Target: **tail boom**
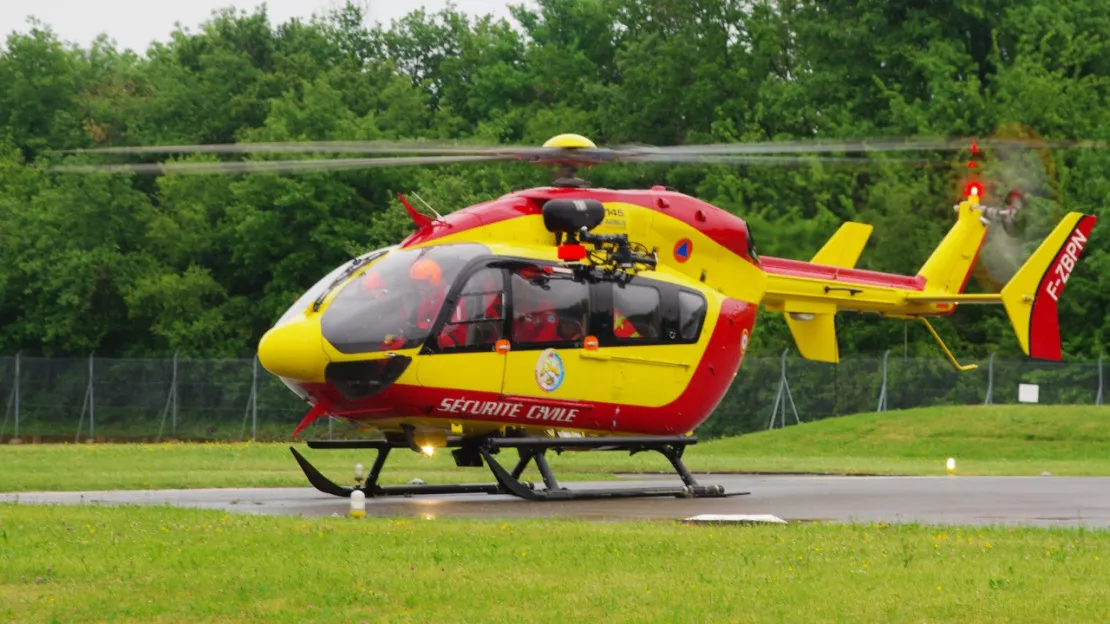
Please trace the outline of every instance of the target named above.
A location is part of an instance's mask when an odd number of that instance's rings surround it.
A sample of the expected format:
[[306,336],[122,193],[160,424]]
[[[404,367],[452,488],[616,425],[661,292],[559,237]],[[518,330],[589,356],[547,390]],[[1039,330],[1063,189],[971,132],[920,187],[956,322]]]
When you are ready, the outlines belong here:
[[[803,357],[811,360],[834,363],[840,361],[835,326],[835,313],[847,310],[878,313],[895,313],[905,309],[905,296],[907,292],[920,293],[924,283],[922,278],[816,264],[799,261],[763,256],[762,265],[767,277],[762,303],[767,311],[783,313],[796,345]],[[928,308],[921,305],[922,313]]]
[[951,314],[957,304],[1003,304],[1023,351],[1032,358],[1059,361],[1062,355],[1057,303],[1087,244],[1097,217],[1080,213],[1068,213],[999,293],[966,294],[962,293],[985,236],[985,225],[971,209],[972,201],[960,205],[960,220],[916,276],[911,276],[853,269],[862,232],[846,232],[840,250],[824,249],[819,254],[828,264],[769,257],[762,258],[762,267],[767,277],[763,303],[767,311],[783,313],[799,351],[807,359],[836,363],[839,359],[834,317],[838,311],[870,312],[889,317],[910,319]]

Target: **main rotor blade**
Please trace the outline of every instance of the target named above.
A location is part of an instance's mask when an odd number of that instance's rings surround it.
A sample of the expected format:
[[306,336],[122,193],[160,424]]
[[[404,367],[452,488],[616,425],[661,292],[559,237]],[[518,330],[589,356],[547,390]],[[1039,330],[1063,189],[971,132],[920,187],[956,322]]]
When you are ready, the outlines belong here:
[[49,167],[49,171],[69,173],[135,173],[146,174],[169,173],[201,174],[212,173],[270,172],[281,173],[320,170],[334,170],[419,165],[447,164],[466,162],[508,160],[512,158],[494,156],[420,156],[415,157],[340,159],[280,161],[249,161],[194,163],[155,163],[99,165],[61,165]]
[[[195,174],[264,172],[287,173],[309,171],[353,169],[519,160],[544,162],[543,157],[519,158],[514,155],[462,155],[458,156],[418,156],[387,158],[354,158],[278,161],[258,161],[76,165],[59,165],[48,167],[48,171],[63,173],[121,173],[154,174],[172,173]],[[814,156],[785,156],[674,154],[645,154],[631,155],[626,158],[598,156],[590,157],[598,152],[576,150],[557,156],[557,162],[584,166],[595,165],[608,160],[622,162],[722,164],[767,166],[774,165],[809,165],[817,163],[845,166],[874,165],[884,164],[945,167],[953,164],[942,161]]]
[[196,145],[128,146],[65,150],[60,153],[113,154],[169,153],[359,153],[399,154],[484,155],[512,155],[550,152],[552,148],[529,146],[468,146],[456,143],[448,144],[429,142],[339,141],[309,141],[305,142],[276,142]]
[[623,154],[633,153],[648,154],[735,154],[739,155],[847,152],[955,151],[969,150],[973,142],[981,149],[987,149],[1004,147],[1034,149],[1047,148],[1104,148],[1110,145],[1104,142],[1032,139],[973,139],[969,138],[893,139],[811,141],[785,141],[775,142],[666,146],[660,147],[631,145],[612,148]]
[[410,141],[333,141],[277,142],[200,145],[128,146],[67,150],[61,153],[119,154],[165,153],[327,153],[458,155],[489,155],[524,158],[576,154],[583,160],[621,160],[641,158],[646,155],[679,154],[726,155],[795,154],[845,152],[956,151],[968,150],[974,141],[981,149],[1002,148],[1106,148],[1110,143],[1088,141],[1027,139],[917,138],[878,138],[859,140],[802,140],[667,146],[627,145],[608,148],[548,148],[531,145],[468,145],[458,142]]
[[770,156],[719,154],[667,154],[648,154],[617,159],[624,162],[673,163],[677,164],[688,163],[750,165],[804,165],[817,163],[848,166],[865,165],[902,165],[948,167],[954,163],[936,160],[916,159],[849,157],[819,156]]

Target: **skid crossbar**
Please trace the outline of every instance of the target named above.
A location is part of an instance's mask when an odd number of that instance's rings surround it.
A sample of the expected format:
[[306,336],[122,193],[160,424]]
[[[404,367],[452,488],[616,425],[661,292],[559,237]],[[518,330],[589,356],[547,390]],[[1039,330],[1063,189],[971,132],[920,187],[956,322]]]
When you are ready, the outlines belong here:
[[[604,437],[582,438],[508,437],[448,440],[446,447],[457,448],[456,461],[461,465],[480,465],[476,463],[463,464],[462,455],[480,459],[491,470],[496,484],[463,484],[384,486],[378,483],[383,468],[391,450],[395,448],[412,449],[412,442],[396,439],[374,440],[313,440],[306,442],[310,449],[368,449],[378,451],[365,483],[353,486],[341,486],[323,475],[294,448],[290,449],[313,487],[322,492],[341,497],[348,497],[358,489],[368,497],[407,496],[426,494],[471,494],[478,493],[510,495],[531,501],[668,496],[690,498],[736,496],[747,492],[726,494],[723,487],[718,485],[700,485],[683,463],[682,456],[686,447],[697,442],[694,436],[671,436],[667,437]],[[573,490],[560,485],[547,461],[546,451],[562,452],[569,449],[615,451],[626,451],[632,454],[653,450],[665,456],[681,479],[683,485],[646,487],[622,487]],[[503,449],[517,449],[519,459],[510,472],[493,457]],[[537,489],[534,483],[520,481],[520,476],[533,461],[543,479],[543,489]]]

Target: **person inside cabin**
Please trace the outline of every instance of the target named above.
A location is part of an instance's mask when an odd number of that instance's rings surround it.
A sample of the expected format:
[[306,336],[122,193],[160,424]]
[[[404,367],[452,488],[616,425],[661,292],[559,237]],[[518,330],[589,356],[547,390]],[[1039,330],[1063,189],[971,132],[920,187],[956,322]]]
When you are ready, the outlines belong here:
[[584,328],[582,322],[578,319],[581,315],[572,310],[560,310],[558,314],[558,320],[556,330],[557,334],[560,340],[577,341],[584,338]]
[[[381,274],[377,271],[372,269],[364,274],[359,280],[359,284],[362,290],[372,302],[390,296],[391,291]],[[381,350],[403,349],[405,342],[404,332],[401,328],[396,334],[392,333],[386,334],[380,345]]]
[[467,343],[471,345],[490,345],[502,338],[504,313],[503,302],[503,279],[499,270],[495,273],[486,273],[482,275],[480,297],[475,297],[471,305],[475,307],[475,311],[483,322],[471,323],[468,329]]
[[442,275],[442,270],[436,261],[426,258],[422,258],[414,263],[408,274],[413,283],[418,299],[416,306],[416,326],[422,331],[427,332],[434,323],[437,315],[446,295],[446,286],[443,282]]
[[360,281],[361,287],[366,293],[370,294],[375,298],[385,294],[386,290],[384,281],[380,273],[374,270],[370,270],[363,275]]
[[532,280],[542,277],[542,272],[535,268],[529,267],[513,275],[513,305],[514,315],[512,327],[512,340],[516,343],[535,343],[554,342],[559,340],[558,325],[555,300],[551,292]]
[[514,276],[513,289],[514,318],[513,325],[513,341],[519,343],[554,343],[580,340],[584,338],[586,317],[588,313],[588,288],[585,284],[563,279],[548,279],[538,283],[526,281],[527,275],[523,270],[519,276]]
[[410,340],[419,340],[426,336],[435,320],[446,294],[447,287],[442,278],[442,269],[436,261],[426,258],[420,258],[408,270],[408,283],[390,284],[388,278],[373,270],[369,271],[360,278],[360,286],[369,300],[381,302],[377,306],[387,305],[389,309],[383,311],[385,315],[375,320],[388,328],[380,347],[385,350],[405,348]]
[[554,342],[560,340],[558,318],[550,302],[541,299],[533,301],[533,305],[524,309],[517,308],[514,314],[513,331],[513,341],[521,343],[533,343]]
[[464,285],[452,315],[447,321],[437,340],[438,345],[442,348],[483,345],[492,345],[502,337],[503,309],[502,295],[503,285],[500,269],[486,269],[475,274]]

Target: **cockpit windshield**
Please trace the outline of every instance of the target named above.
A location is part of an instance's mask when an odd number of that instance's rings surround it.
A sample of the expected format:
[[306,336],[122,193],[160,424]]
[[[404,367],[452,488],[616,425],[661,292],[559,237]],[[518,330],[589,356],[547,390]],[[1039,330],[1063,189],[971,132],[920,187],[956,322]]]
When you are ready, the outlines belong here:
[[460,273],[471,260],[490,253],[487,247],[477,244],[454,244],[414,249],[395,249],[344,285],[322,317],[321,325],[324,338],[342,353],[374,352],[409,348],[421,345],[429,335],[451,286]]
[[334,269],[321,279],[298,298],[294,304],[283,314],[275,324],[276,327],[286,324],[320,299],[326,296],[329,291],[338,284],[344,276],[349,274],[358,268],[371,263],[395,247],[391,246],[367,252],[342,264]]

